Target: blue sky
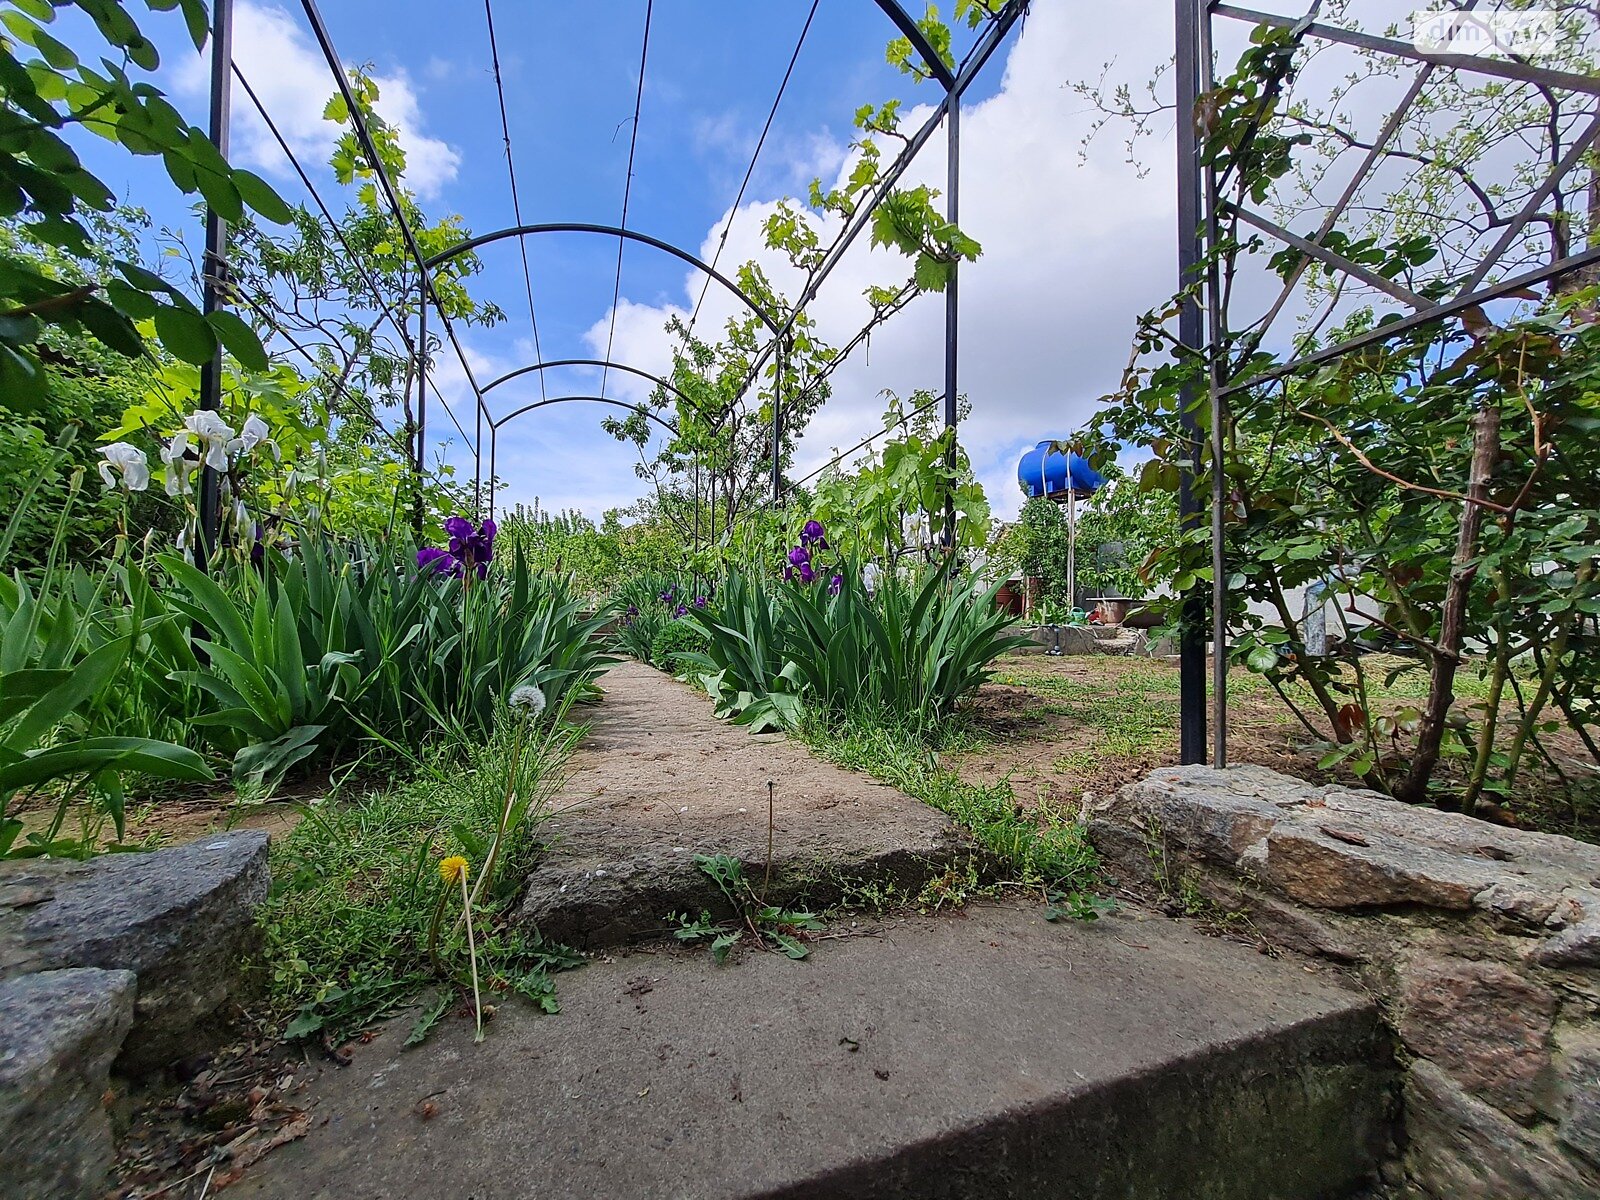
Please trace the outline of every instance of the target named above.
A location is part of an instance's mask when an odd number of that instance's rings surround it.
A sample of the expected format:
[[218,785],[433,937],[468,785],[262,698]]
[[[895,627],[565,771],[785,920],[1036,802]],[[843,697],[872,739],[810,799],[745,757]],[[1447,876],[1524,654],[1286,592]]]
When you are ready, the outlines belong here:
[[[963,273],[963,386],[975,409],[963,438],[1000,514],[1016,509],[1015,459],[1042,437],[1063,436],[1090,416],[1095,398],[1116,386],[1136,314],[1172,289],[1172,182],[1166,163],[1141,176],[1107,139],[1081,162],[1077,145],[1093,114],[1064,84],[1092,76],[1114,55],[1122,74],[1138,80],[1170,52],[1170,6],[1157,0],[1128,0],[1115,24],[1061,0],[1037,0],[1022,32],[1013,34],[967,101],[963,130],[963,225],[985,245],[984,259]],[[810,5],[800,0],[656,0],[628,225],[710,256]],[[582,5],[500,0],[494,10],[525,220],[616,222],[620,216],[645,0],[604,0]],[[476,233],[513,223],[483,8],[477,1],[323,0],[324,13],[345,62],[371,64],[385,91],[379,108],[401,127],[412,158],[410,181],[431,213],[460,212]],[[870,0],[822,0],[721,263],[728,269],[758,256],[782,284],[793,283],[759,246],[760,220],[780,196],[802,196],[813,175],[831,181],[844,164],[856,106],[902,96],[914,125],[933,85],[914,86],[883,62],[893,27]],[[535,412],[501,432],[502,503],[542,499],[547,507],[579,506],[593,517],[642,493],[628,451],[598,430],[602,408],[570,404]],[[885,386],[902,393],[941,386],[942,298],[918,301],[835,378],[836,396],[814,422],[797,463],[803,472],[876,429]],[[317,117],[332,87],[298,3],[240,0],[236,57],[330,197],[337,189],[322,164],[330,132]],[[562,234],[528,242],[543,357],[600,357],[609,335],[616,241]],[[668,364],[667,316],[693,306],[700,282],[676,259],[630,244],[625,257],[614,357],[659,371]],[[476,290],[510,314],[507,324],[465,338],[480,381],[534,360],[520,258],[510,240],[486,251]],[[903,278],[902,262],[861,242],[811,308],[827,338],[842,343],[863,321],[862,287]],[[199,230],[156,164],[98,151],[92,163],[106,181],[199,244]],[[153,14],[145,20],[166,55],[158,81],[196,122],[204,124],[206,71],[174,21]],[[235,97],[234,160],[269,175],[293,202],[304,192],[251,118],[243,95]],[[447,350],[437,381],[470,431],[470,399]],[[547,374],[549,395],[596,391],[598,374],[572,368]],[[532,376],[495,392],[497,414],[539,394]],[[914,164],[912,176],[943,182],[942,138]],[[436,413],[439,452],[461,466],[471,457]],[[711,330],[732,308],[712,290],[700,327]],[[613,375],[606,394],[638,400],[646,385]]]

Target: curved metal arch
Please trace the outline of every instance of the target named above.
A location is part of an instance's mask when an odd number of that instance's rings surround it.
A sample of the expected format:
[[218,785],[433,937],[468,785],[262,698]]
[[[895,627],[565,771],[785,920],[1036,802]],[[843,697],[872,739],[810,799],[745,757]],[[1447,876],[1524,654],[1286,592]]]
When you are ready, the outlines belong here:
[[591,366],[629,373],[644,379],[672,393],[687,403],[694,404],[693,400],[670,382],[654,374],[632,366],[600,359],[571,358],[532,363],[508,372],[488,382],[482,389],[485,395],[494,388],[526,374],[552,368],[575,366]]
[[442,263],[483,246],[506,238],[548,233],[590,233],[618,237],[648,245],[672,255],[702,271],[732,293],[776,335],[781,332],[779,325],[762,310],[738,285],[694,255],[660,239],[618,226],[575,222],[559,222],[513,226],[473,237],[428,258],[424,265],[430,271]]
[[580,395],[547,398],[532,402],[513,411],[496,421],[491,421],[491,430],[495,432],[516,418],[534,410],[550,405],[572,402],[590,402],[619,407],[639,414],[656,423],[676,437],[680,433],[675,425],[639,405],[604,397]]

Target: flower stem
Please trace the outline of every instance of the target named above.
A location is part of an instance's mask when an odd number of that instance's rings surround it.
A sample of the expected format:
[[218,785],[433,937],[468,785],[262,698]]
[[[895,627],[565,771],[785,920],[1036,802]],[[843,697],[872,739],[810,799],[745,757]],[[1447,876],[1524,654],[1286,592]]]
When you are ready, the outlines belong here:
[[471,916],[471,898],[469,894],[465,871],[460,877],[467,931],[476,1023],[475,1041],[481,1042],[483,1038],[483,1027],[482,1010],[474,928]]
[[437,951],[438,937],[441,919],[449,893],[449,887],[444,885],[440,890],[430,924],[427,942],[427,950],[430,962],[436,972],[442,972],[442,968]]

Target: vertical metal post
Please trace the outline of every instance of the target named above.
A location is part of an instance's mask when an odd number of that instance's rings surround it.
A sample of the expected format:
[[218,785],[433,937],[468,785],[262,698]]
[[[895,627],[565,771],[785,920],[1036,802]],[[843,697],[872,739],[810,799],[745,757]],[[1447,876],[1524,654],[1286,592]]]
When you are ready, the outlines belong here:
[[[232,0],[214,0],[211,40],[210,140],[224,160],[228,159],[231,93]],[[213,205],[206,205],[206,240],[202,272],[203,312],[209,315],[225,308],[227,292],[227,224]],[[220,474],[209,466],[203,466],[199,494],[199,528],[194,551],[198,567],[205,570],[219,538],[221,518]],[[217,412],[221,405],[223,354],[220,343],[212,359],[200,368],[199,408]]]
[[[946,289],[944,399],[944,422],[949,440],[945,455],[945,464],[950,479],[945,504],[943,541],[946,549],[953,552],[956,537],[954,492],[957,461],[956,429],[958,421],[958,370],[959,328],[958,263],[952,262]],[[946,209],[947,221],[953,225],[958,223],[959,201],[959,136],[961,103],[959,93],[952,92],[947,115],[947,172]]]
[[476,519],[481,521],[483,517],[482,490],[482,460],[481,456],[484,407],[482,403],[476,403],[475,408],[474,457],[474,514]]
[[426,413],[427,395],[428,344],[427,322],[428,308],[428,283],[426,269],[423,266],[420,284],[419,305],[419,325],[417,374],[418,392],[415,432],[414,457],[412,465],[413,481],[413,528],[416,533],[421,534],[424,526],[423,482],[425,466]]
[[[1220,272],[1214,253],[1218,243],[1218,201],[1215,167],[1208,161],[1203,170],[1205,206],[1204,248],[1212,253],[1206,268],[1206,342],[1209,403],[1211,495],[1210,500],[1212,577],[1211,600],[1212,629],[1211,716],[1211,765],[1219,770],[1227,767],[1228,603],[1227,568],[1225,548],[1225,516],[1228,491],[1226,472],[1226,404],[1221,395],[1220,362],[1224,337]],[[1214,88],[1212,57],[1212,14],[1207,4],[1200,14],[1198,34],[1198,85],[1202,94],[1209,94]]]
[[1076,610],[1078,606],[1077,600],[1078,592],[1076,570],[1076,488],[1071,479],[1069,458],[1068,477],[1068,542],[1067,573],[1069,609]]
[[780,338],[773,394],[772,441],[772,502],[775,510],[780,506],[782,498],[782,478],[781,455],[783,390],[789,350],[787,338]]
[[[1176,116],[1178,192],[1178,287],[1185,290],[1200,280],[1196,277],[1203,255],[1201,240],[1201,176],[1195,116],[1198,93],[1198,36],[1196,16],[1204,0],[1175,0],[1176,66]],[[1196,585],[1182,595],[1180,615],[1180,761],[1186,765],[1206,762],[1206,597],[1203,589]],[[1178,496],[1180,527],[1187,534],[1200,526],[1201,508],[1194,489],[1202,435],[1195,409],[1200,400],[1195,387],[1187,384],[1180,393],[1181,425],[1186,446]],[[1178,336],[1181,346],[1196,353],[1203,352],[1202,310],[1197,299],[1190,295],[1180,307]]]
[[498,427],[491,422],[490,429],[489,496],[489,518],[494,519],[496,508],[496,464]]

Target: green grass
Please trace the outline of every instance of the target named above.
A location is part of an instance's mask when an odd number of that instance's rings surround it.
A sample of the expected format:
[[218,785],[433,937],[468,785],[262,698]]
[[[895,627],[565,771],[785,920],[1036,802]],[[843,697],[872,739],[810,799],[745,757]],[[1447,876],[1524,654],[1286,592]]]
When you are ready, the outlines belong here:
[[[888,783],[943,812],[972,833],[981,847],[1007,864],[1016,882],[1060,886],[1090,883],[1098,873],[1098,859],[1079,825],[1047,806],[1031,811],[1020,810],[1009,782],[986,785],[967,783],[938,761],[938,753],[908,731],[869,716],[856,716],[829,723],[808,713],[796,734],[826,759]],[[949,740],[940,738],[940,750],[964,749],[964,733],[956,726]]]
[[1095,732],[1096,744],[1056,760],[1057,771],[1086,767],[1106,756],[1132,757],[1166,747],[1176,742],[1179,717],[1175,673],[1168,668],[1154,670],[1134,668],[1115,678],[1083,680],[1060,676],[1013,673],[998,677],[998,682],[1025,688],[1043,699],[1036,711],[1068,717],[1076,726]]
[[[546,1011],[557,1010],[550,970],[577,964],[578,958],[507,925],[501,918],[529,861],[538,850],[537,833],[579,731],[548,727],[527,735],[522,746],[509,723],[484,744],[435,749],[402,781],[347,799],[336,795],[306,810],[305,820],[274,844],[271,864],[274,886],[262,914],[271,1008],[287,1020],[287,1037],[322,1035],[336,1042],[407,1005],[430,985],[441,985],[434,1020],[443,1012],[450,995],[471,981],[464,934],[456,926],[461,907],[459,894],[446,897],[437,866],[444,855],[464,854],[476,879],[497,826],[509,785],[533,801],[528,814],[503,845],[500,868],[475,909],[480,969],[488,990],[520,993]],[[429,930],[442,903],[437,963],[429,954]]]

